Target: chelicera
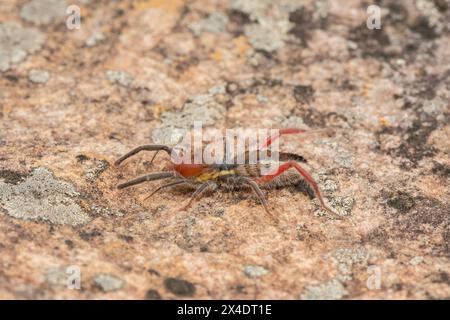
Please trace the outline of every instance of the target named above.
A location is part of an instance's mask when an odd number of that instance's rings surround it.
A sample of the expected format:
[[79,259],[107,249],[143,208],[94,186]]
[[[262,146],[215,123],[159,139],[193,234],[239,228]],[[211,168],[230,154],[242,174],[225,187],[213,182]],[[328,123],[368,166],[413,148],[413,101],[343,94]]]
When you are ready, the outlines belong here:
[[[258,160],[255,164],[247,163],[250,152],[258,152],[263,149],[267,149],[278,138],[283,135],[304,133],[306,131],[295,128],[280,129],[276,135],[270,137],[255,151],[245,151],[245,164],[202,164],[182,163],[176,164],[171,161],[167,171],[158,172],[145,175],[120,184],[116,187],[123,189],[146,182],[160,180],[171,180],[166,184],[157,187],[147,198],[164,189],[180,185],[194,185],[196,188],[187,204],[181,209],[186,210],[208,190],[214,190],[221,186],[232,187],[246,187],[251,189],[265,209],[272,217],[276,219],[271,213],[263,192],[261,188],[277,184],[278,181],[301,177],[310,186],[321,205],[325,210],[336,215],[336,212],[325,203],[317,183],[309,172],[303,168],[301,164],[307,161],[301,156],[294,153],[278,152],[278,162],[272,172],[262,174],[262,168],[268,164]],[[118,159],[114,164],[119,165],[128,158],[142,151],[155,151],[152,161],[160,150],[172,155],[172,148],[166,145],[151,144],[137,147]]]

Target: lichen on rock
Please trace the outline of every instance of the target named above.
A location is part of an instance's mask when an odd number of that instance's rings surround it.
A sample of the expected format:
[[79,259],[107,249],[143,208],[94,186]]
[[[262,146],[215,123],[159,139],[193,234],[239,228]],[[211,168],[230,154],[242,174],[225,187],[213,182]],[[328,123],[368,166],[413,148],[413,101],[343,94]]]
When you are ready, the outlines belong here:
[[337,300],[343,298],[348,292],[340,281],[336,279],[331,279],[331,280],[315,285],[310,285],[305,288],[304,292],[301,292],[300,299],[305,300]]
[[74,186],[68,182],[56,179],[52,173],[46,168],[41,167],[35,169],[22,181],[16,184],[11,184],[0,181],[0,203],[2,208],[9,216],[20,219],[47,222],[54,224],[65,224],[75,226],[87,223],[90,219],[88,215],[82,210],[76,199],[79,195]]
[[240,11],[244,13],[249,15],[255,19],[266,10],[272,1],[270,0],[232,0],[230,3],[230,8],[234,10]]
[[255,265],[246,265],[244,268],[244,272],[248,277],[253,278],[258,278],[263,276],[269,273],[269,271],[265,268],[261,266]]
[[190,30],[197,36],[204,32],[216,33],[217,34],[225,31],[227,22],[228,22],[228,17],[224,14],[220,12],[213,12],[206,18],[195,22],[189,25]]
[[65,0],[32,0],[23,5],[20,12],[20,16],[26,21],[34,23],[38,25],[45,25],[57,20],[65,16],[66,12],[67,4]]
[[97,274],[94,278],[94,284],[102,290],[106,292],[117,290],[121,289],[124,286],[125,282],[117,277],[113,275],[107,274]]
[[50,78],[50,74],[48,71],[44,70],[43,70],[34,69],[29,72],[29,80],[34,83],[41,84],[43,84],[47,82]]
[[22,62],[29,54],[32,54],[41,49],[46,40],[46,35],[40,31],[34,28],[26,28],[15,22],[4,22],[0,24],[0,73],[10,69],[12,65]]
[[225,107],[215,99],[214,92],[201,95],[194,96],[187,102],[186,102],[181,111],[170,111],[162,113],[161,118],[162,124],[153,131],[152,138],[155,143],[175,144],[182,138],[187,131],[193,128],[195,122],[200,123],[204,127],[211,126],[223,120],[225,115]]
[[264,20],[260,19],[259,23],[250,24],[245,27],[245,34],[249,39],[250,44],[256,49],[263,50],[269,52],[273,52],[283,47],[284,43],[284,38],[286,34],[289,29],[287,21],[278,21]]
[[131,74],[127,72],[118,70],[109,70],[106,72],[106,76],[110,82],[110,83],[117,84],[124,87],[128,87],[132,84],[133,80],[133,78]]

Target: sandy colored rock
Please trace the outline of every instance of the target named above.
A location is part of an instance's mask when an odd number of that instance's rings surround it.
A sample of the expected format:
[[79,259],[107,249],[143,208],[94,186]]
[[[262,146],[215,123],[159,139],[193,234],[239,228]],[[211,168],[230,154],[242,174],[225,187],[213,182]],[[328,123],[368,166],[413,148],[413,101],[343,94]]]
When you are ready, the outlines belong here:
[[[81,10],[81,27],[70,31],[65,24],[67,1],[12,0],[0,6],[0,218],[0,297],[11,299],[437,299],[450,299],[450,124],[450,8],[443,0],[381,1],[382,29],[367,29],[367,2],[360,0],[307,1],[279,0],[73,1]],[[152,163],[153,152],[143,152],[115,167],[114,161],[135,146],[153,143],[176,143],[198,120],[207,129],[299,127],[310,132],[280,139],[282,150],[303,156],[304,166],[319,184],[326,202],[339,214],[339,218],[324,210],[304,180],[298,179],[283,187],[263,190],[278,224],[268,215],[250,190],[218,190],[207,194],[187,211],[180,210],[194,190],[179,185],[145,198],[163,182],[150,182],[119,191],[116,184],[148,173],[166,170],[168,156],[161,151]]]

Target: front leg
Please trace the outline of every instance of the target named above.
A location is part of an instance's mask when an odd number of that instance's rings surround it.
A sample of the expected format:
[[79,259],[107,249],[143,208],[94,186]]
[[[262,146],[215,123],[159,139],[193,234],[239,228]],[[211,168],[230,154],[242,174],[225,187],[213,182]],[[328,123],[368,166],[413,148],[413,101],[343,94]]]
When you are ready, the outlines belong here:
[[115,163],[116,166],[120,165],[123,161],[138,153],[142,151],[156,151],[156,152],[153,157],[151,162],[153,162],[153,160],[157,153],[162,150],[166,152],[170,155],[171,155],[172,151],[173,150],[169,147],[165,145],[143,145],[133,149],[118,159]]

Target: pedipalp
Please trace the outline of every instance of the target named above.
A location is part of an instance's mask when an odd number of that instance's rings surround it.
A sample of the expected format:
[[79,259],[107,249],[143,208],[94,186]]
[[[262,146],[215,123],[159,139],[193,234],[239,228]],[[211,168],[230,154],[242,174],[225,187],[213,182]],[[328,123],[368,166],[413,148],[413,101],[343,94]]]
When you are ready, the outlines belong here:
[[171,178],[175,177],[175,174],[172,172],[157,172],[159,173],[155,173],[142,176],[120,184],[116,187],[119,189],[122,189],[139,184],[143,183],[144,182],[152,181],[164,179]]
[[172,148],[169,147],[165,145],[160,145],[154,144],[156,145],[151,144],[153,145],[143,145],[133,149],[118,159],[115,163],[116,166],[121,164],[123,161],[136,154],[142,151],[156,151],[155,155],[153,157],[152,161],[158,152],[162,150],[162,151],[166,151],[170,156],[172,152]]

